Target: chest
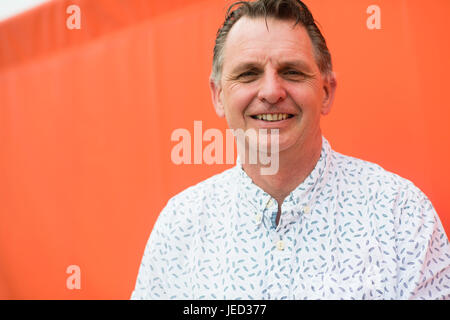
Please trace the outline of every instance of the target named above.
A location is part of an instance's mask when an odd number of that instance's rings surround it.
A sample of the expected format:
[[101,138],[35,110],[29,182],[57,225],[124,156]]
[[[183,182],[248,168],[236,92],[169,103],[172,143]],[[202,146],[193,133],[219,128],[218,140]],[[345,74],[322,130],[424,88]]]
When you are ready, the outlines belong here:
[[[389,272],[394,266],[390,265],[376,236],[366,230],[369,226],[364,223],[337,223],[339,219],[325,219],[319,221],[314,219],[300,219],[280,226],[274,230],[268,229],[250,219],[222,225],[213,232],[205,233],[199,237],[193,247],[189,264],[192,271],[189,280],[194,299],[356,299],[384,298],[389,291]],[[360,232],[359,241],[348,238],[356,232]]]

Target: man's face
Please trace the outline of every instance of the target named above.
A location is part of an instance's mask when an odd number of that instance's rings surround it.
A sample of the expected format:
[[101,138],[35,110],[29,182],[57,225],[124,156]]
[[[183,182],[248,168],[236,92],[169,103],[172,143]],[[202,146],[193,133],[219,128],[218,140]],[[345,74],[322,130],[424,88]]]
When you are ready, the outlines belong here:
[[335,85],[334,75],[324,78],[321,74],[315,60],[312,43],[304,27],[300,25],[293,27],[293,21],[284,21],[268,18],[267,23],[263,18],[255,19],[243,17],[231,29],[225,44],[221,83],[210,82],[213,99],[217,115],[226,117],[230,129],[279,129],[279,151],[294,150],[302,147],[304,143],[320,134],[320,114],[328,114],[333,100]]

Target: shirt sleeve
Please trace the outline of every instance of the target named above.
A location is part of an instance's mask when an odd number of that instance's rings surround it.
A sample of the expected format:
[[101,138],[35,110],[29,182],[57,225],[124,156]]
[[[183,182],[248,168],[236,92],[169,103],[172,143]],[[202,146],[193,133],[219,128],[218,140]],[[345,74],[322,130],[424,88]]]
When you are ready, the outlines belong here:
[[165,267],[167,267],[167,261],[163,261],[167,258],[167,247],[168,239],[166,239],[168,232],[168,226],[166,222],[166,217],[170,209],[170,201],[160,214],[155,224],[145,247],[138,274],[134,290],[131,296],[131,300],[149,300],[168,299],[167,294],[167,287],[164,279]]
[[412,185],[403,193],[405,199],[401,204],[397,232],[397,295],[397,299],[450,299],[450,246],[445,231],[435,210],[429,199],[416,187]]

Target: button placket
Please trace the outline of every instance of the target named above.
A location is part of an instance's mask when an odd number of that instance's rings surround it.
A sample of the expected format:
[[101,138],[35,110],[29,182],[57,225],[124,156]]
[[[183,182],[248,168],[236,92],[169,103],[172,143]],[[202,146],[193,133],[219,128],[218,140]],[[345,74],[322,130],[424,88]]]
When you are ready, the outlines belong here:
[[289,288],[289,281],[291,274],[291,250],[289,247],[289,241],[283,237],[281,237],[279,233],[273,233],[273,246],[271,254],[272,258],[269,260],[269,264],[266,269],[271,271],[267,273],[266,282],[266,287],[268,291],[267,293],[271,299],[279,299],[283,297],[288,298],[290,297]]

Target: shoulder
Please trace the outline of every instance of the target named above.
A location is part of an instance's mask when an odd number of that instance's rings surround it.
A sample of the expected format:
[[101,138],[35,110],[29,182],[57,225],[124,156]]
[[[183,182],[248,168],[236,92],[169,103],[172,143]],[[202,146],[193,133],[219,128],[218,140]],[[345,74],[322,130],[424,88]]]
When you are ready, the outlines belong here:
[[333,171],[340,184],[344,181],[346,186],[351,185],[363,192],[368,200],[374,204],[378,204],[384,207],[391,207],[397,214],[397,218],[405,218],[405,216],[413,216],[417,219],[423,219],[424,214],[428,215],[429,220],[435,218],[435,211],[431,202],[424,192],[410,180],[390,171],[375,163],[349,156],[333,151],[332,155],[333,159]]
[[408,189],[416,193],[421,193],[418,187],[411,181],[393,172],[387,170],[378,164],[365,160],[346,155],[333,151],[332,154],[333,170],[336,176],[341,176],[352,181],[352,183],[356,183],[359,185],[371,186],[373,190],[386,189],[398,190],[403,189]]
[[229,181],[233,181],[234,172],[233,168],[213,176],[190,187],[177,194],[170,199],[159,214],[151,233],[147,246],[147,250],[154,252],[154,255],[165,255],[179,259],[187,259],[184,253],[189,252],[192,241],[205,221],[204,215],[217,210],[207,210],[208,205],[213,209],[212,203],[219,197],[223,199],[230,188],[225,186],[232,185]]
[[224,171],[187,188],[170,198],[166,205],[160,214],[157,221],[158,227],[165,225],[172,228],[177,225],[182,225],[186,226],[194,224],[202,213],[211,211],[210,209],[217,206],[231,198],[236,186],[236,179],[238,175],[236,167]]
[[235,189],[237,176],[236,166],[210,177],[194,185],[187,188],[174,196],[167,203],[177,207],[182,206],[197,206],[206,201],[209,202],[229,196],[231,192]]

